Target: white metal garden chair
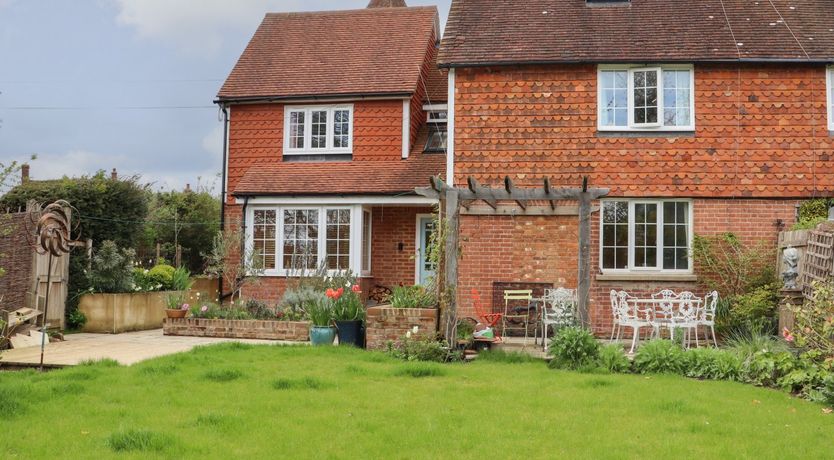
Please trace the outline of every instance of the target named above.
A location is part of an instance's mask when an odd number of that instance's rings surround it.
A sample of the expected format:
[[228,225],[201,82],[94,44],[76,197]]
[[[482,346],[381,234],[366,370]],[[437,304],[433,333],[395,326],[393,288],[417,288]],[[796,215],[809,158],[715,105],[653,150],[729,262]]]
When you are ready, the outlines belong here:
[[694,331],[696,346],[699,346],[697,331],[702,300],[689,291],[683,291],[677,295],[675,305],[672,311],[671,323],[672,339],[674,339],[674,333],[675,329],[682,329],[685,331],[683,339],[687,349],[691,340],[691,335]]
[[547,333],[549,326],[568,326],[574,324],[577,301],[577,295],[574,289],[558,288],[556,289],[545,289],[542,299],[541,322],[543,330],[544,352],[548,351]]
[[[709,330],[711,334],[713,344],[717,349],[717,339],[715,333],[715,318],[719,296],[717,291],[713,291],[704,296],[704,304],[700,312],[697,322],[699,326],[703,326]],[[709,336],[704,338],[709,342]],[[696,340],[697,338],[697,328],[696,330]]]
[[624,291],[619,292],[612,290],[610,295],[614,317],[615,328],[617,329],[617,340],[621,339],[622,328],[628,327],[633,330],[631,348],[629,354],[633,353],[639,338],[640,329],[644,327],[651,327],[652,308],[640,308],[638,300]]
[[670,330],[671,337],[674,338],[673,317],[673,311],[677,300],[679,296],[673,290],[665,289],[657,293],[651,295],[651,299],[659,301],[653,304],[654,311],[651,319],[653,331],[651,336],[659,338],[664,327]]

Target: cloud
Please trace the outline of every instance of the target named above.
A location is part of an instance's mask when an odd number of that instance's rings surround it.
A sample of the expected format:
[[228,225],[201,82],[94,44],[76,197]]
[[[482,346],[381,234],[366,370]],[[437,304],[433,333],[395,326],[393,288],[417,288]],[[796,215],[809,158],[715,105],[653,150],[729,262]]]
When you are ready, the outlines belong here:
[[202,139],[202,146],[204,150],[212,154],[214,158],[221,159],[223,152],[223,132],[224,134],[223,123],[218,123],[213,130]]
[[162,0],[115,0],[119,11],[116,20],[119,24],[134,28],[139,37],[169,43],[184,52],[207,57],[213,57],[224,46],[224,37],[231,31],[252,34],[267,11],[298,10],[302,4],[300,0]]

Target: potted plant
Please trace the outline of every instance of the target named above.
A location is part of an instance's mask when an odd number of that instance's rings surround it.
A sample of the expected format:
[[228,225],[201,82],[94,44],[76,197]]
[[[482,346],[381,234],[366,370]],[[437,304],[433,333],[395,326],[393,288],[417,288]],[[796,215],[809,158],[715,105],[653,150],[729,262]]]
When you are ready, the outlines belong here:
[[328,289],[326,293],[327,297],[331,299],[333,304],[334,319],[338,333],[340,345],[352,345],[360,348],[364,346],[362,328],[365,312],[360,296],[361,292],[359,285],[351,285],[348,290],[338,289],[339,290]]
[[167,306],[166,313],[167,318],[185,318],[189,310],[190,306],[185,300],[185,292],[176,292],[168,295],[166,299]]
[[336,333],[336,329],[332,326],[333,316],[332,305],[329,299],[321,299],[323,300],[311,301],[305,305],[306,312],[312,324],[310,331],[310,338],[312,345],[316,346],[323,345],[331,345],[335,339]]

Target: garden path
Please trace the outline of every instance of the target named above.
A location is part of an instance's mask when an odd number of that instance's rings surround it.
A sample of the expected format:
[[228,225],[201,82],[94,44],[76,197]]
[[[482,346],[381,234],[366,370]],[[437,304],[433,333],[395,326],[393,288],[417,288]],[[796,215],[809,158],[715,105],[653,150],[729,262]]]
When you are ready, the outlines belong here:
[[[188,351],[197,346],[236,341],[244,343],[261,344],[297,344],[299,343],[249,339],[235,339],[171,336],[164,336],[161,328],[156,330],[133,332],[118,334],[98,334],[82,333],[66,335],[64,342],[54,342],[46,345],[45,364],[50,367],[58,367],[75,365],[88,360],[113,359],[124,365],[130,365],[145,360],[161,356]],[[40,357],[40,346],[2,351],[0,355],[0,368],[8,366],[19,367],[30,367],[39,363]]]

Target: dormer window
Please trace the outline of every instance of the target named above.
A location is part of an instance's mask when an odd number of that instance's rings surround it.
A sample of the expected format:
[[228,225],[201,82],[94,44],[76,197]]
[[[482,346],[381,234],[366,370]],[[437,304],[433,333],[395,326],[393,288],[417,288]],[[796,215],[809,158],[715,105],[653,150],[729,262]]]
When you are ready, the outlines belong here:
[[598,73],[598,130],[604,131],[694,131],[694,72],[692,66],[654,66],[650,67],[618,66],[600,66]]
[[285,110],[284,137],[284,155],[352,154],[353,105],[339,105],[337,106],[286,106]]

